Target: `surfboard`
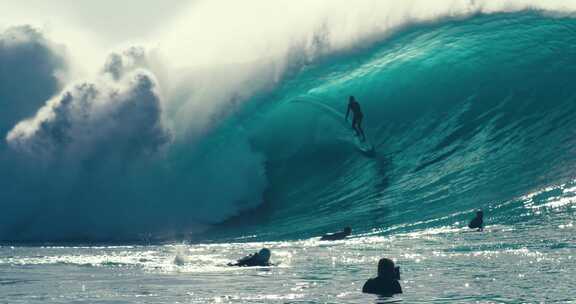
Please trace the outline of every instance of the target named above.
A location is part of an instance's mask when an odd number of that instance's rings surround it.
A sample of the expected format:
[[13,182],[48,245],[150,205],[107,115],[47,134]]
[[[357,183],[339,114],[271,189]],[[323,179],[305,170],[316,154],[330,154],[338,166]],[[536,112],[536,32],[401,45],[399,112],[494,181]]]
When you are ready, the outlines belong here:
[[478,229],[471,229],[467,227],[464,227],[462,232],[460,233],[488,233],[503,232],[507,232],[515,230],[512,228],[501,225],[488,225],[490,226],[485,226],[483,230],[481,231],[476,230]]
[[316,100],[312,100],[303,98],[297,98],[299,99],[294,99],[290,102],[298,103],[307,104],[315,107],[331,117],[342,125],[345,129],[349,131],[353,143],[359,152],[368,157],[373,157],[375,154],[375,150],[374,146],[371,142],[365,129],[364,131],[365,135],[365,139],[363,141],[356,133],[356,132],[346,120],[345,115],[340,112],[334,108],[322,102]]
[[365,134],[366,137],[364,141],[363,141],[356,135],[354,130],[352,129],[354,133],[355,144],[358,150],[362,153],[366,155],[371,157],[374,155],[375,151],[374,147],[370,141],[368,139],[367,135]]
[[389,297],[379,297],[376,303],[378,304],[393,303],[397,303],[402,302],[402,299],[395,298]]

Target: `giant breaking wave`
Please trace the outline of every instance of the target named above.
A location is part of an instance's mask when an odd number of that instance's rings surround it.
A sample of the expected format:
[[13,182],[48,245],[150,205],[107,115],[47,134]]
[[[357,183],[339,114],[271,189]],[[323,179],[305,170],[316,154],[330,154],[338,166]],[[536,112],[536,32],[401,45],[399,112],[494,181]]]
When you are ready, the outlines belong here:
[[[50,41],[43,33],[28,25],[6,29],[0,36],[0,102],[5,110],[0,113],[0,129],[5,140],[0,146],[0,241],[123,241],[147,238],[185,238],[238,215],[217,230],[228,236],[254,234],[270,238],[307,236],[354,222],[362,232],[376,228],[403,229],[440,224],[474,208],[495,206],[527,192],[571,179],[575,91],[570,81],[576,74],[574,30],[576,21],[563,13],[571,3],[539,5],[555,12],[523,10],[539,7],[538,1],[502,6],[482,2],[456,1],[449,6],[437,4],[425,12],[417,8],[418,0],[410,5],[380,5],[377,9],[333,10],[292,30],[289,22],[258,37],[249,24],[239,29],[246,39],[260,39],[253,58],[246,49],[230,49],[243,54],[234,62],[187,66],[171,62],[166,57],[180,58],[190,47],[161,49],[137,46],[111,52],[95,73],[73,80],[66,45]],[[348,130],[312,102],[343,110],[347,95],[356,94],[366,111],[366,128],[378,151],[373,159],[356,152]],[[194,7],[194,14],[218,11],[212,4]],[[503,210],[499,216],[515,221],[520,215]],[[167,37],[164,45],[175,46],[176,37]],[[342,29],[342,24],[354,24],[354,28]]]

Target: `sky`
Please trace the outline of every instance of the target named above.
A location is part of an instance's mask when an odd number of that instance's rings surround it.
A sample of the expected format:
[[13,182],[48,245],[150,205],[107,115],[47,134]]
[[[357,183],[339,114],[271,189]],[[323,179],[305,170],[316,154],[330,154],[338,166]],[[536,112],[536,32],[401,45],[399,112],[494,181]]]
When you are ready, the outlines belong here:
[[0,11],[2,11],[2,19],[0,25],[4,27],[15,24],[30,23],[49,30],[63,26],[74,26],[97,36],[99,40],[106,44],[115,44],[129,40],[143,40],[147,38],[164,24],[168,23],[187,7],[193,5],[193,0],[101,0],[97,1],[89,0],[59,0],[55,1],[37,0],[23,0],[13,1],[0,1]]

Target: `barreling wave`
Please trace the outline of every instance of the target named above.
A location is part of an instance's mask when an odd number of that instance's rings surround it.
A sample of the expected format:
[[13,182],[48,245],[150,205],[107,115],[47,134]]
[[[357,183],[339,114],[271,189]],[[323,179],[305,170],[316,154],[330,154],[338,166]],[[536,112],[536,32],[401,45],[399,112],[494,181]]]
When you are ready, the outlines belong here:
[[[0,166],[12,176],[3,176],[0,182],[11,183],[0,196],[4,203],[0,236],[1,240],[122,240],[170,238],[188,238],[190,233],[212,227],[207,237],[230,238],[252,235],[270,239],[307,237],[351,224],[357,232],[382,231],[392,232],[432,227],[458,221],[474,208],[486,208],[504,224],[526,219],[524,194],[556,185],[561,193],[574,175],[572,162],[576,96],[572,82],[576,75],[576,19],[569,16],[552,16],[535,11],[500,14],[479,15],[408,26],[400,32],[368,46],[297,61],[296,67],[280,77],[273,68],[264,74],[275,82],[225,79],[225,86],[256,86],[225,100],[230,111],[205,111],[200,107],[191,107],[201,122],[187,120],[184,125],[210,125],[190,141],[179,127],[178,117],[190,114],[177,104],[179,99],[162,90],[163,79],[141,69],[155,70],[153,65],[130,54],[115,54],[96,80],[63,88],[36,116],[22,122],[10,131],[7,147],[0,145],[0,152],[15,149],[17,156],[0,153]],[[359,154],[350,131],[327,108],[344,112],[348,95],[356,95],[365,113],[365,128],[375,147],[375,155]],[[38,167],[23,155],[44,149],[49,143],[51,159]],[[184,96],[205,93],[200,86],[194,90],[177,93]],[[219,74],[214,74],[198,83],[213,82]],[[172,87],[187,86],[187,78]],[[59,82],[49,74],[52,88]]]
[[[305,237],[351,225],[360,232],[379,231],[396,232],[456,223],[466,218],[476,208],[490,209],[490,216],[501,225],[534,219],[541,213],[530,211],[521,195],[553,185],[555,196],[563,196],[563,190],[574,175],[574,153],[576,113],[576,91],[573,84],[576,74],[576,19],[569,17],[548,17],[533,11],[509,14],[479,15],[466,20],[448,21],[406,29],[373,49],[332,59],[312,67],[281,87],[261,119],[247,120],[255,148],[266,156],[269,186],[265,194],[266,203],[255,216],[244,215],[224,226],[224,235],[238,230],[237,225],[246,221],[244,234],[276,238],[294,238]],[[295,99],[320,102],[344,112],[348,95],[356,95],[365,111],[365,127],[376,147],[376,157],[365,157],[356,150],[349,131],[328,112],[310,104],[289,102]]]

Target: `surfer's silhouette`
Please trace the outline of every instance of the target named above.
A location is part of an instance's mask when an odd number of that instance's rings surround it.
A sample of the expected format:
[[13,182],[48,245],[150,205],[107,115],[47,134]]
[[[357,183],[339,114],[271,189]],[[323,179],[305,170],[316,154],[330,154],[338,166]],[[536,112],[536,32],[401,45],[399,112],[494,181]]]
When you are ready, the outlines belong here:
[[273,266],[270,262],[271,251],[267,248],[263,248],[258,252],[247,256],[240,259],[234,263],[229,263],[228,266],[238,266],[242,267],[261,266]]
[[325,240],[329,241],[340,240],[344,239],[352,234],[352,230],[350,227],[346,227],[343,229],[344,230],[339,232],[326,234],[321,237],[321,240]]
[[479,229],[476,231],[483,231],[484,227],[483,218],[483,212],[484,211],[481,210],[477,211],[476,216],[475,218],[471,220],[468,226],[471,229]]
[[362,291],[364,293],[376,294],[384,296],[391,296],[395,294],[401,294],[402,290],[401,286],[399,282],[400,278],[400,272],[399,267],[396,267],[393,261],[387,258],[381,258],[378,264],[378,277],[370,279],[364,284]]
[[365,136],[364,132],[362,128],[363,114],[361,110],[360,104],[357,102],[354,96],[350,96],[345,119],[348,120],[349,113],[352,112],[353,117],[352,124],[353,129],[355,130],[358,137],[363,141],[365,140]]

